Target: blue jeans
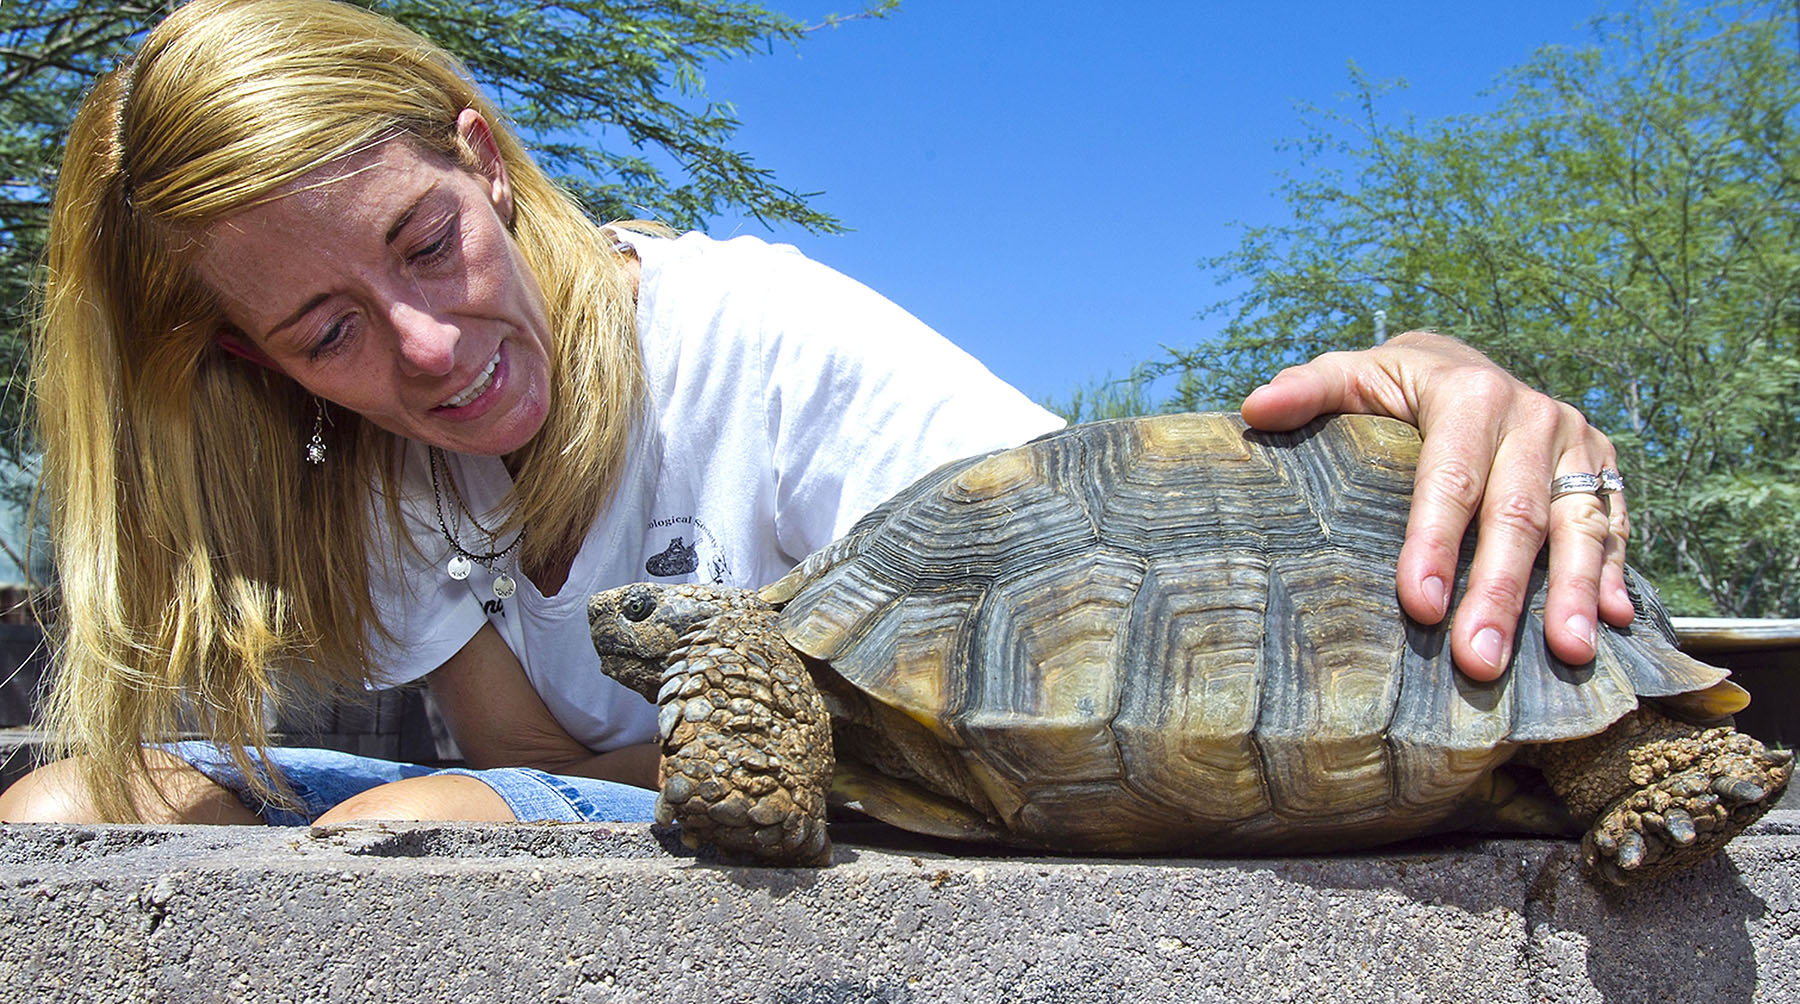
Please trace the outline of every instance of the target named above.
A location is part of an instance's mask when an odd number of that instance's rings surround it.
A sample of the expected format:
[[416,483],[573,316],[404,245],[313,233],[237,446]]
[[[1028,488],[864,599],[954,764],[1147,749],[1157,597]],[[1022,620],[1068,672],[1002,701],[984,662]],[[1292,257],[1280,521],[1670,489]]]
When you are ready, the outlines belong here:
[[333,806],[355,795],[388,782],[431,775],[464,775],[492,787],[521,821],[649,822],[654,818],[655,792],[615,782],[553,774],[527,767],[486,769],[434,768],[314,748],[275,747],[249,753],[266,780],[267,765],[274,765],[301,803],[297,809],[268,804],[251,793],[244,777],[224,751],[208,742],[188,741],[164,746],[210,779],[236,794],[245,805],[271,825],[306,825]]

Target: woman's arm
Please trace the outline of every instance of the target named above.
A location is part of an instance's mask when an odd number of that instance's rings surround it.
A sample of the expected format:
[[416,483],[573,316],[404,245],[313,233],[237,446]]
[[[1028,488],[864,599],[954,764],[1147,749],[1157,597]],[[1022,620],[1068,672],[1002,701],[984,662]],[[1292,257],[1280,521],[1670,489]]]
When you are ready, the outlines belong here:
[[1320,414],[1336,412],[1384,414],[1419,426],[1423,442],[1407,536],[1399,561],[1398,590],[1405,612],[1423,623],[1436,623],[1446,614],[1463,532],[1478,518],[1477,549],[1451,631],[1452,654],[1458,667],[1474,680],[1494,680],[1505,670],[1536,555],[1549,540],[1549,587],[1544,623],[1550,650],[1565,662],[1585,663],[1595,656],[1597,616],[1622,627],[1634,616],[1622,574],[1629,523],[1622,496],[1575,495],[1550,504],[1549,483],[1556,476],[1617,466],[1613,445],[1574,408],[1529,388],[1473,348],[1445,336],[1411,331],[1371,350],[1331,353],[1282,372],[1243,401],[1243,415],[1252,426],[1273,431],[1296,428]]
[[596,754],[578,742],[556,721],[525,675],[519,662],[492,625],[485,625],[456,654],[427,676],[432,695],[469,766],[477,769],[506,766],[528,766],[555,773],[598,778],[654,789],[659,752],[655,744],[642,744]]

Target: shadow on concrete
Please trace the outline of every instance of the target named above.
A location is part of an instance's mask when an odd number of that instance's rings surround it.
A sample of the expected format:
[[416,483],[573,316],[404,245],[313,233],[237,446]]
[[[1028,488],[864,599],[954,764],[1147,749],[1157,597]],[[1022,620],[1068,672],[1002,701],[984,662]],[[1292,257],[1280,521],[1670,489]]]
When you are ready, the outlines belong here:
[[[1593,881],[1581,866],[1578,841],[1457,834],[1428,837],[1382,847],[1377,851],[1333,855],[1216,859],[1043,857],[1001,847],[982,847],[914,835],[875,823],[833,828],[842,855],[850,843],[864,847],[958,866],[957,873],[940,872],[954,883],[972,861],[995,864],[1063,861],[1091,866],[1155,866],[1163,872],[1187,872],[1189,882],[1205,884],[1209,876],[1252,876],[1250,885],[1271,891],[1291,885],[1294,900],[1315,903],[1334,899],[1367,904],[1370,892],[1404,910],[1446,908],[1473,918],[1505,912],[1523,919],[1526,934],[1518,946],[1494,945],[1496,952],[1522,951],[1521,970],[1536,974],[1537,990],[1528,999],[1555,1000],[1570,983],[1591,985],[1603,1001],[1625,1004],[1653,999],[1728,1003],[1771,999],[1766,985],[1758,996],[1758,956],[1753,931],[1771,922],[1771,906],[1750,886],[1727,852],[1685,873],[1645,885],[1622,888]],[[1100,983],[1076,978],[1042,985],[1047,995],[1033,996],[1023,986],[1013,1000],[1118,1000]],[[847,996],[831,996],[831,986],[810,986],[794,1000],[907,1000],[906,996],[870,996],[867,987]],[[1763,830],[1777,834],[1791,827],[1775,818]],[[733,882],[755,885],[741,874]]]
[[[1725,1004],[1772,998],[1758,996],[1758,957],[1751,931],[1770,919],[1770,905],[1748,886],[1729,854],[1722,854],[1686,872],[1640,886],[1618,887],[1591,879],[1582,865],[1577,841],[1454,835],[1422,839],[1381,848],[1380,853],[1267,860],[1270,881],[1301,882],[1313,890],[1392,894],[1426,906],[1449,906],[1472,916],[1505,909],[1523,917],[1527,931],[1523,949],[1538,986],[1531,1000],[1560,1000],[1562,987],[1586,982],[1607,1002],[1630,1004],[1647,1000],[1704,1001]],[[1256,860],[1238,860],[1233,868],[1256,869]]]
[[1654,999],[1733,1003],[1758,999],[1758,956],[1749,931],[1769,919],[1769,905],[1746,886],[1736,865],[1722,857],[1652,887],[1599,889],[1590,885],[1578,892],[1557,897],[1554,892],[1533,904],[1528,917],[1544,941],[1577,937],[1585,941],[1586,978],[1605,1001],[1622,1003]]

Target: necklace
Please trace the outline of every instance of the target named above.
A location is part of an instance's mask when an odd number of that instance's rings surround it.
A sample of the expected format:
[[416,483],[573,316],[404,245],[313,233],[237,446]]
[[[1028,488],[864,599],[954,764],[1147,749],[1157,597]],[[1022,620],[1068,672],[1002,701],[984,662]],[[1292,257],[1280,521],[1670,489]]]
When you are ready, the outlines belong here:
[[493,574],[492,591],[497,600],[509,598],[516,593],[516,580],[505,571],[494,573],[495,563],[520,547],[525,537],[524,529],[504,548],[484,553],[476,553],[463,548],[458,537],[462,518],[466,516],[472,525],[492,541],[496,535],[477,521],[460,494],[453,478],[448,478],[456,506],[456,531],[452,530],[445,516],[439,471],[440,466],[448,467],[438,447],[428,447],[429,466],[434,495],[434,505],[441,532],[455,553],[447,560],[446,571],[453,580],[463,581],[470,576],[474,564],[479,564]]

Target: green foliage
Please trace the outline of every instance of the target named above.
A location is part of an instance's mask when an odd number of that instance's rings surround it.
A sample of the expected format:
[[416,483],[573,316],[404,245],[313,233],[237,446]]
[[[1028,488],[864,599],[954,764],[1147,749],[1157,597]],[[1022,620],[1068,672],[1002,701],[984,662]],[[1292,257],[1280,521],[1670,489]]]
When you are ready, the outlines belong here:
[[1140,365],[1128,376],[1121,378],[1108,377],[1073,388],[1065,398],[1041,400],[1042,407],[1057,414],[1072,424],[1148,414],[1169,410],[1156,401],[1151,386],[1155,378],[1151,367]]
[[[437,0],[351,0],[407,24],[459,56],[531,141],[541,164],[566,178],[599,219],[653,217],[683,228],[701,227],[708,218],[735,207],[760,220],[792,222],[814,230],[837,231],[840,223],[806,204],[807,196],[782,187],[747,154],[730,147],[739,123],[734,107],[706,99],[700,68],[706,63],[765,50],[777,43],[797,44],[810,28],[758,4],[708,0],[593,0],[559,3],[513,0],[475,4]],[[898,0],[890,0],[870,13],[886,13]],[[658,160],[676,165],[673,177]]]
[[[728,209],[829,233],[842,227],[732,145],[739,122],[732,106],[707,100],[700,70],[705,63],[798,43],[811,29],[890,12],[898,0],[877,0],[862,12],[808,26],[757,4],[719,0],[500,0],[475,4],[444,0],[354,0],[407,24],[455,53],[508,114],[547,169],[559,174],[598,219],[655,218],[686,229]],[[33,270],[41,257],[50,198],[64,135],[80,98],[95,76],[116,64],[162,14],[165,3],[128,0],[99,4],[67,0],[5,0],[0,3],[0,263],[0,374],[7,376],[0,404],[0,428],[18,428],[23,401],[24,317]]]
[[1630,485],[1634,562],[1661,583],[1682,612],[1751,616],[1800,616],[1800,207],[1800,88],[1792,4],[1727,4],[1687,12],[1674,5],[1638,7],[1594,21],[1592,46],[1544,49],[1502,79],[1488,112],[1427,123],[1385,121],[1376,113],[1383,89],[1354,73],[1350,113],[1309,109],[1297,168],[1281,189],[1293,215],[1283,224],[1247,228],[1237,249],[1207,263],[1224,278],[1243,281],[1249,292],[1210,308],[1227,319],[1219,341],[1176,354],[1158,367],[1183,374],[1182,405],[1237,400],[1268,372],[1327,350],[1367,346],[1372,311],[1385,308],[1393,329],[1430,328],[1465,338],[1535,386],[1576,404],[1617,443]]

